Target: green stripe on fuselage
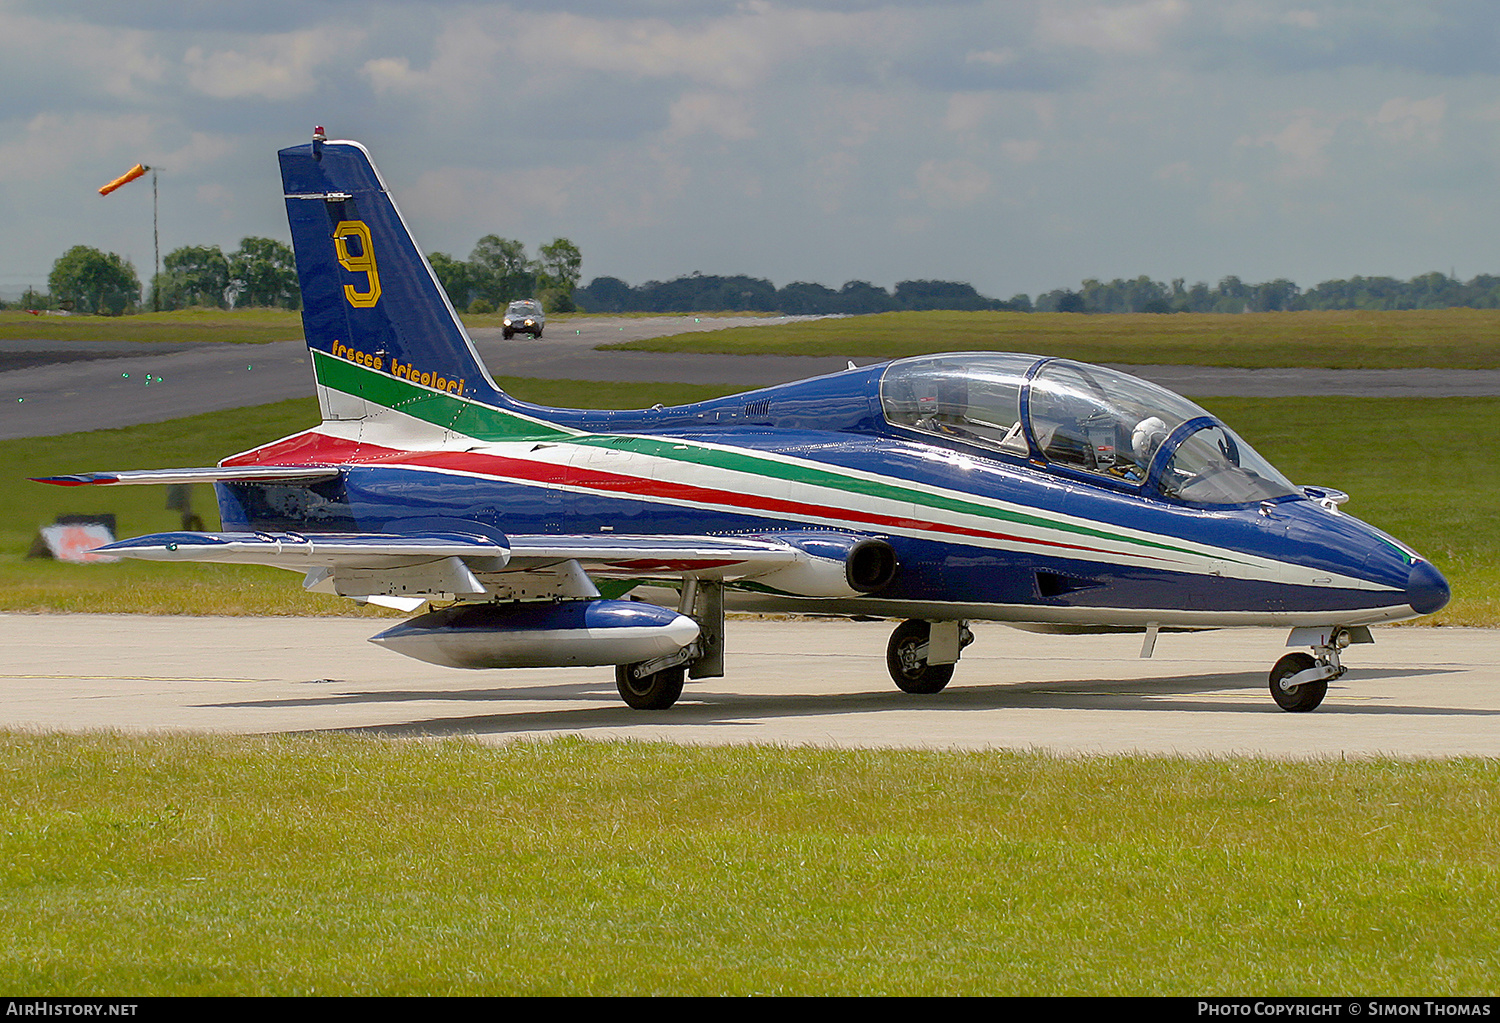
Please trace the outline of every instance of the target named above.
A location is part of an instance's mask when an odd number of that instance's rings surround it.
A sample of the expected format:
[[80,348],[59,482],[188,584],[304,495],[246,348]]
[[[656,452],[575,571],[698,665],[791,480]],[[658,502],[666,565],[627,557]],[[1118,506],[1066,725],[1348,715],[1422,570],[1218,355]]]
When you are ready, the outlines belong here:
[[1080,524],[1057,521],[1038,515],[1005,509],[887,481],[846,474],[799,460],[779,460],[747,452],[678,439],[666,440],[636,435],[576,433],[447,392],[436,390],[314,350],[315,371],[319,384],[481,441],[543,440],[609,448],[681,463],[688,463],[885,500],[909,502],[917,507],[975,516],[983,519],[1193,556],[1203,556],[1190,548],[1138,538]]

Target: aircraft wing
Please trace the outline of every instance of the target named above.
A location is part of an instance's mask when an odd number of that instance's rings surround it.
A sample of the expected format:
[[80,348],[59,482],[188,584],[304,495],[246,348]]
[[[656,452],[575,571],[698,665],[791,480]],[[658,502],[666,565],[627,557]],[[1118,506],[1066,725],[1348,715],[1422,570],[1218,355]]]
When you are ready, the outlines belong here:
[[184,484],[223,482],[246,482],[273,483],[283,481],[307,481],[338,477],[338,467],[296,466],[258,466],[161,469],[84,473],[31,479],[31,481],[63,486]]
[[217,533],[169,532],[121,540],[96,549],[100,552],[120,557],[162,561],[195,561],[236,564],[254,564],[293,569],[342,566],[373,569],[405,567],[415,563],[450,557],[481,558],[504,565],[509,557],[509,548],[488,538],[470,534],[444,533],[411,536],[383,534],[224,532]]
[[844,564],[836,551],[825,551],[794,533],[759,537],[587,535],[520,535],[499,539],[464,533],[436,533],[420,535],[265,532],[171,532],[123,540],[98,548],[98,553],[147,560],[266,565],[305,572],[304,588],[412,610],[427,599],[485,599],[592,598],[600,595],[591,577],[622,579],[669,576],[733,579],[753,577],[815,596],[843,592]]

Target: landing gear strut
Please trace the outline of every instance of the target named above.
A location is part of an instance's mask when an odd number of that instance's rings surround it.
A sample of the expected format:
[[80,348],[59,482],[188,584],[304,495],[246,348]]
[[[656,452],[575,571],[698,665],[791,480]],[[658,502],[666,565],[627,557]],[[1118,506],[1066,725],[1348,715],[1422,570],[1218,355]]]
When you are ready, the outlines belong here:
[[722,580],[687,578],[683,582],[678,612],[693,618],[700,625],[698,638],[678,652],[648,661],[616,666],[617,689],[627,705],[637,710],[666,710],[680,698],[687,676],[693,679],[722,677],[724,673],[724,601]]
[[950,681],[961,649],[974,639],[964,622],[930,622],[923,620],[906,620],[893,631],[887,650],[887,666],[893,680],[903,692],[922,695],[939,693]]
[[1352,643],[1372,643],[1373,639],[1367,626],[1303,628],[1292,629],[1287,646],[1310,646],[1313,654],[1299,653],[1287,654],[1278,660],[1270,673],[1269,686],[1273,698],[1279,707],[1290,712],[1309,712],[1319,706],[1326,695],[1329,682],[1343,676],[1348,669],[1341,664],[1340,652]]

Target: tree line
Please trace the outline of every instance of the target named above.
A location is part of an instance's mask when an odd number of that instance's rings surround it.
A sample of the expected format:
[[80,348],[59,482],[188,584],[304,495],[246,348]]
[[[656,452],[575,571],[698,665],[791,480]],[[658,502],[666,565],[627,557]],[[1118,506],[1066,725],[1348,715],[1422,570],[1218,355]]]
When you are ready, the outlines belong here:
[[84,245],[73,246],[53,263],[46,294],[29,287],[17,305],[27,309],[62,309],[87,314],[120,315],[151,308],[166,311],[194,307],[278,307],[293,310],[302,308],[293,252],[285,243],[266,238],[246,237],[235,251],[226,255],[219,246],[187,246],[172,251],[163,258],[163,271],[154,277],[148,298],[142,302],[142,286],[131,260]]
[[590,312],[634,312],[747,311],[793,315],[870,313],[903,310],[998,310],[1024,312],[1119,313],[1235,313],[1304,310],[1398,310],[1460,307],[1500,309],[1500,277],[1483,274],[1465,282],[1441,273],[1429,273],[1404,281],[1388,277],[1358,277],[1326,281],[1306,291],[1287,278],[1251,285],[1232,275],[1212,286],[1202,281],[1189,286],[1181,277],[1166,284],[1144,277],[1108,281],[1084,280],[1078,289],[1059,289],[1040,294],[1034,301],[1024,293],[1005,300],[987,298],[967,283],[929,280],[899,282],[892,291],[861,281],[849,281],[836,291],[820,284],[797,282],[778,289],[768,280],[739,276],[724,277],[695,274],[665,282],[653,281],[634,287],[615,277],[597,277],[574,294],[579,307]]
[[615,277],[598,277],[574,293],[578,306],[593,313],[725,311],[780,313],[788,315],[873,313],[909,309],[980,310],[1015,309],[1020,299],[1028,311],[1031,305],[1024,295],[1007,302],[986,298],[967,283],[925,280],[899,282],[892,292],[864,281],[848,281],[837,291],[817,283],[796,282],[779,289],[770,281],[746,276],[715,276],[696,273],[667,282],[651,281],[634,287]]
[[1407,310],[1453,308],[1500,308],[1500,276],[1479,275],[1466,282],[1436,271],[1403,281],[1392,277],[1363,277],[1329,280],[1307,290],[1284,278],[1257,284],[1246,283],[1236,276],[1223,277],[1213,288],[1203,282],[1188,286],[1181,277],[1166,285],[1143,276],[1130,280],[1085,280],[1077,290],[1055,290],[1039,296],[1033,306],[1035,311],[1093,313],[1231,313],[1312,310]]
[[567,238],[558,238],[539,247],[537,259],[527,257],[524,243],[490,234],[479,239],[468,260],[462,261],[446,253],[432,252],[427,258],[455,309],[477,314],[497,311],[517,299],[538,299],[547,312],[572,312],[578,308],[574,296],[580,278],[582,258],[579,248]]
[[[87,314],[120,315],[145,309],[167,311],[189,308],[223,308],[268,307],[300,310],[301,298],[293,250],[287,244],[268,238],[246,237],[235,252],[225,254],[219,246],[185,246],[167,253],[145,299],[133,263],[117,254],[82,245],[74,246],[53,263],[46,294],[28,287],[18,306],[29,309],[62,309]],[[438,251],[429,260],[455,307],[470,312],[494,311],[513,299],[541,297],[551,311],[564,312],[575,309],[572,298],[579,276],[582,255],[573,243],[562,237],[541,247],[538,260],[528,259],[523,243],[490,235],[481,239],[466,262]]]
[[[1213,286],[1177,278],[1166,284],[1144,276],[1105,282],[1088,278],[1076,289],[1055,289],[1032,299],[1023,293],[1006,300],[988,298],[964,282],[928,280],[901,281],[890,290],[862,281],[849,281],[836,290],[817,283],[795,282],[779,288],[766,279],[741,276],[691,275],[633,286],[616,277],[598,277],[579,287],[582,258],[578,247],[563,237],[541,246],[533,260],[522,242],[491,234],[480,239],[466,261],[436,251],[428,259],[455,309],[472,313],[494,312],[517,298],[538,298],[549,312],[587,311],[591,313],[733,311],[797,315],[858,314],[905,310],[1001,310],[1021,312],[1119,313],[1234,313],[1304,310],[1399,310],[1461,307],[1500,308],[1500,276],[1479,275],[1466,282],[1435,271],[1403,281],[1392,277],[1360,277],[1327,281],[1305,290],[1286,278],[1254,284],[1229,275]],[[28,288],[18,306],[113,315],[144,309],[275,307],[300,310],[301,300],[292,248],[271,238],[246,237],[236,251],[226,254],[217,246],[186,246],[168,253],[144,303],[141,284],[130,260],[86,246],[73,246],[53,264],[46,294]]]

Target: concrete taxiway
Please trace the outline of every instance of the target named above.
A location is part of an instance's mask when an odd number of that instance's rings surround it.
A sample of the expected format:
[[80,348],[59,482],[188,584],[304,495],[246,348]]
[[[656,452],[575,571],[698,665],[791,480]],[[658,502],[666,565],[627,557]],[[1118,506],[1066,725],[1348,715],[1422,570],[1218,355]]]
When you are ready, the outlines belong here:
[[0,728],[258,733],[350,731],[393,737],[464,736],[489,743],[563,735],[705,744],[754,742],[844,747],[1001,748],[1075,754],[1139,753],[1208,756],[1243,754],[1288,758],[1500,756],[1500,631],[1409,627],[1376,629],[1376,644],[1352,648],[1346,660],[1352,669],[1312,714],[1289,714],[1274,707],[1265,674],[1284,649],[1285,630],[1247,629],[1160,637],[1153,660],[1139,660],[1140,636],[1043,637],[981,622],[950,687],[937,696],[915,697],[896,691],[883,666],[889,623],[807,619],[730,621],[726,678],[691,682],[678,705],[666,712],[633,712],[619,701],[610,668],[459,671],[401,658],[365,642],[385,625],[375,619],[253,619],[70,615],[0,615]]

